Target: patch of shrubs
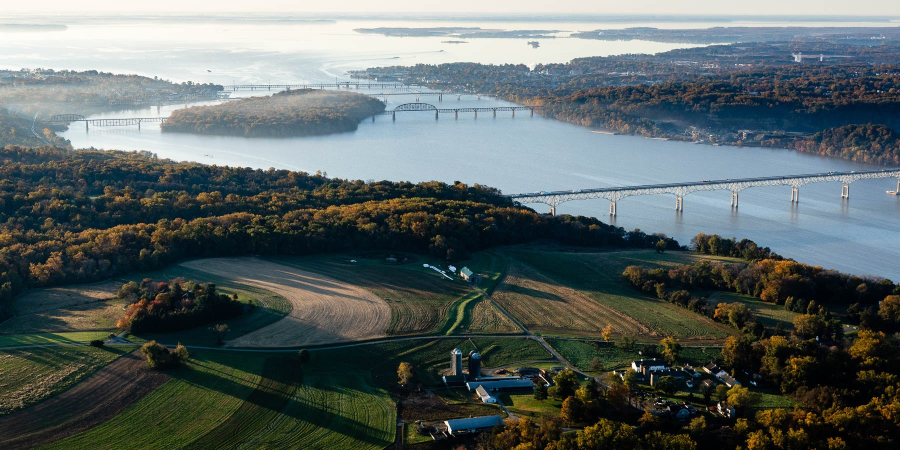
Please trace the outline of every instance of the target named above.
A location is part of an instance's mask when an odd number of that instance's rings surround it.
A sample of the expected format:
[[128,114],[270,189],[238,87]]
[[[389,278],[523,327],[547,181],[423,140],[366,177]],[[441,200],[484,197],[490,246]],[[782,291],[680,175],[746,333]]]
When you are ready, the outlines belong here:
[[204,285],[181,279],[177,279],[170,282],[156,282],[150,279],[144,279],[141,284],[129,282],[119,290],[118,297],[131,302],[126,311],[125,316],[118,321],[117,327],[129,330],[133,333],[178,331],[193,328],[216,321],[237,317],[244,311],[244,305],[237,301],[237,297],[217,293],[215,284]]
[[163,370],[176,368],[188,360],[189,354],[187,350],[183,345],[179,343],[175,350],[171,350],[153,340],[144,344],[141,348],[141,351],[146,358],[148,367]]
[[94,347],[103,347],[104,345],[104,341],[99,339],[94,339],[96,340],[91,340],[89,344]]

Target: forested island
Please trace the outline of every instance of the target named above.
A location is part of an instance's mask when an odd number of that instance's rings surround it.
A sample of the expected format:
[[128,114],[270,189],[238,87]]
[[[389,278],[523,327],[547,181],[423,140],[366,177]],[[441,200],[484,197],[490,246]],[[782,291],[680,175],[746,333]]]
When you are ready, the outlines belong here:
[[[900,159],[893,132],[900,127],[900,66],[895,63],[900,54],[899,46],[887,44],[875,47],[820,41],[810,42],[739,44],[677,50],[656,55],[630,55],[577,59],[565,64],[538,65],[532,69],[523,65],[490,65],[462,63],[369,69],[371,76],[387,73],[401,74],[402,81],[426,84],[432,87],[490,95],[524,104],[543,106],[543,114],[565,121],[625,134],[716,144],[779,147],[878,164],[899,165]],[[817,58],[803,58],[804,52]]]
[[384,111],[386,104],[376,99],[362,94],[347,92],[303,89],[280,92],[268,97],[252,97],[211,106],[199,106],[176,110],[162,126],[163,132],[174,132],[252,137],[288,137],[322,135],[356,130],[360,121]]

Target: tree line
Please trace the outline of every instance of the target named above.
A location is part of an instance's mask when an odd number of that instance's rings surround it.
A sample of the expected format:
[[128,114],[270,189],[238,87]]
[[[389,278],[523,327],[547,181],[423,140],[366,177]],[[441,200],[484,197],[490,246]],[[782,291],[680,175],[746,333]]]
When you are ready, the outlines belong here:
[[179,331],[197,327],[218,320],[230,319],[238,316],[244,312],[244,305],[238,301],[236,295],[232,297],[217,292],[214,284],[199,284],[195,282],[176,279],[169,282],[155,282],[151,279],[144,279],[141,283],[131,282],[124,284],[118,292],[117,297],[130,302],[123,317],[118,320],[117,327],[134,333]]
[[347,181],[299,172],[222,167],[159,160],[147,154],[135,152],[70,151],[47,148],[8,147],[0,151],[0,281],[0,309],[8,317],[13,298],[27,288],[93,281],[131,272],[158,269],[187,258],[254,254],[291,255],[374,249],[428,253],[442,258],[461,259],[475,250],[548,238],[575,245],[652,248],[661,238],[676,248],[678,243],[669,238],[607,225],[594,218],[565,216],[550,217],[516,205],[491,188],[461,184]]

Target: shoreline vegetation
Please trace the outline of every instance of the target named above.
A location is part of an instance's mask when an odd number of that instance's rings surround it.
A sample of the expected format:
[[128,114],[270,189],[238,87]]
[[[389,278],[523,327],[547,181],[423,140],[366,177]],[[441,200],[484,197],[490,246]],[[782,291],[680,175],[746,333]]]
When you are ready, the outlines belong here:
[[313,136],[355,131],[361,121],[385,110],[385,104],[377,99],[358,93],[303,89],[280,92],[268,97],[251,97],[210,106],[197,106],[176,110],[161,127],[163,132],[173,132],[250,137],[286,137]]
[[[724,45],[675,50],[654,55],[628,55],[581,58],[562,64],[540,64],[532,68],[522,65],[490,65],[471,63],[383,67],[354,72],[355,76],[422,84],[432,88],[476,93],[531,106],[542,106],[544,116],[613,133],[708,144],[780,148],[867,163],[900,166],[900,141],[897,137],[900,107],[900,65],[896,64],[900,46],[889,38],[875,47],[828,40]],[[816,58],[803,57],[804,52],[815,52]]]

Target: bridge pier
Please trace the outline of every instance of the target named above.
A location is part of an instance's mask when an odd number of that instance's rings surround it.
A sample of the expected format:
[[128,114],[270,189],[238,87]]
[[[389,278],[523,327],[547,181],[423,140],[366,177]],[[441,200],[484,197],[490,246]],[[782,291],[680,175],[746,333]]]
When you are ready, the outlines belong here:
[[496,118],[496,113],[497,113],[496,109],[493,109],[493,117]]
[[533,107],[530,111],[530,116],[533,117],[534,115],[534,111]]
[[396,121],[396,112],[392,112],[392,120],[395,121]]
[[551,216],[555,216],[556,214],[556,206],[554,205],[550,205],[549,208],[549,213]]
[[842,191],[841,196],[842,200],[844,198],[849,199],[850,195],[850,188],[849,184],[843,184],[842,187]]
[[794,203],[799,203],[799,188],[795,187],[792,187],[791,194],[791,202]]
[[477,118],[477,110],[475,110],[474,113],[474,118],[478,119]]
[[[458,112],[459,114],[458,110],[456,110],[454,111],[455,117],[455,119],[458,119]],[[898,184],[900,184],[900,180],[898,180]]]
[[439,120],[438,119],[439,114],[437,110],[435,110],[435,120]]
[[438,97],[439,102],[442,102],[442,93],[440,93],[439,92]]
[[676,211],[683,211],[683,197],[679,196],[677,196],[676,199]]
[[458,94],[457,96],[457,100],[460,101],[461,101],[461,94]]
[[734,208],[738,208],[739,198],[738,192],[734,191],[736,192],[732,192],[731,201],[731,206],[734,210]]
[[89,123],[86,119],[85,123],[85,127],[87,133],[89,130]]
[[616,202],[612,201],[610,203],[610,213],[609,211],[610,216],[616,216]]
[[511,110],[512,116],[514,119],[515,117],[515,109],[513,109]]

